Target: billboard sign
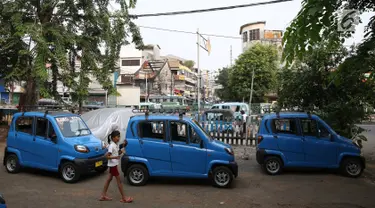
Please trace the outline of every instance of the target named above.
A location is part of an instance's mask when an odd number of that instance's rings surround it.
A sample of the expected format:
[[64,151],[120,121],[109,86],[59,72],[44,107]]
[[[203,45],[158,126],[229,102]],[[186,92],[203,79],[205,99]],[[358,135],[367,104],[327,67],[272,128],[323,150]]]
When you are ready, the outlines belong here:
[[264,39],[280,39],[281,41],[283,33],[283,32],[279,30],[264,30]]

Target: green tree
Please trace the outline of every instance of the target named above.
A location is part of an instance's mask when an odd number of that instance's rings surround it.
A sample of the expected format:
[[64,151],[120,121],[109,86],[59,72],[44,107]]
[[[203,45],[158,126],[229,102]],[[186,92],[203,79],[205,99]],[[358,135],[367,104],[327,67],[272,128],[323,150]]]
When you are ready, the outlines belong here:
[[[279,94],[279,104],[285,108],[292,108],[297,107],[300,109],[312,111],[320,116],[334,129],[339,133],[347,137],[351,136],[351,130],[355,123],[360,122],[366,115],[364,106],[368,103],[374,103],[374,99],[371,92],[373,92],[375,86],[373,80],[370,79],[363,83],[364,75],[352,76],[357,73],[356,66],[351,64],[356,62],[356,55],[342,46],[332,51],[327,50],[327,44],[324,42],[314,47],[314,53],[304,56],[303,60],[296,60],[294,64],[283,69],[280,79],[281,81],[281,88]],[[342,64],[344,58],[347,59]]]
[[194,67],[195,63],[193,60],[187,60],[185,61],[184,61],[183,65],[184,65],[189,68],[192,69]]
[[[115,71],[121,45],[128,43],[128,38],[139,47],[143,45],[138,28],[129,17],[127,9],[135,7],[136,0],[112,0],[108,1],[82,0],[75,1],[71,0],[62,1],[56,0],[46,0],[42,1],[28,0],[24,1],[17,0],[13,1],[1,1],[0,6],[1,12],[0,16],[1,24],[5,24],[12,29],[5,33],[8,38],[15,41],[6,43],[4,48],[18,52],[18,56],[25,55],[27,64],[20,76],[22,80],[27,81],[27,104],[34,104],[37,97],[35,93],[37,87],[42,96],[51,96],[58,100],[57,84],[59,80],[74,91],[74,96],[81,106],[88,95],[88,87],[90,82],[89,75],[93,75],[109,93],[114,93],[114,89],[108,75]],[[29,37],[28,47],[23,47],[21,51],[17,47],[20,39]],[[116,3],[120,4],[120,10],[111,11],[107,8]],[[77,56],[81,61],[81,66],[79,70],[74,69]],[[18,58],[15,67],[20,65],[26,60]],[[47,63],[51,64],[50,73],[46,68]]]
[[253,102],[264,102],[264,95],[269,92],[274,91],[276,87],[276,74],[279,68],[279,63],[278,52],[275,46],[267,44],[256,44],[239,56],[231,70],[229,78],[229,83],[232,97],[233,101],[241,101],[244,99],[247,101],[250,95],[251,88],[252,74],[253,69],[255,73],[254,79],[253,94]]
[[[347,1],[341,0],[329,0],[325,1],[315,0],[303,0],[301,9],[291,24],[286,30],[283,37],[284,49],[283,57],[287,62],[288,64],[292,63],[295,59],[297,57],[301,59],[304,55],[308,55],[313,50],[313,46],[324,40],[327,40],[327,46],[331,48],[337,48],[346,40],[344,39],[353,35],[354,31],[340,31],[338,25],[341,23],[340,10],[345,9],[353,9],[358,10],[361,14],[365,12],[371,12],[375,11],[375,2],[371,0],[351,0]],[[365,38],[360,47],[362,50],[373,51],[375,44],[375,16],[372,16],[366,28]],[[371,59],[375,59],[373,55]],[[365,62],[369,60],[361,60]]]
[[215,83],[221,85],[221,89],[216,91],[215,92],[219,98],[223,101],[231,101],[232,97],[233,98],[231,90],[229,83],[229,78],[231,70],[231,68],[224,67],[226,68],[219,69],[219,73],[217,77],[215,79]]
[[[305,107],[307,102],[319,108],[319,114],[323,116],[335,129],[345,135],[350,136],[350,130],[356,122],[359,122],[367,116],[364,110],[365,105],[374,106],[373,93],[374,73],[364,83],[364,74],[370,72],[374,72],[375,61],[375,16],[372,16],[367,26],[363,41],[356,47],[352,49],[350,56],[336,62],[337,66],[337,71],[328,73],[321,74],[316,66],[307,63],[309,71],[304,64],[305,70],[293,78],[288,75],[284,75],[283,96],[283,103],[293,105],[298,104],[298,101],[306,103],[297,105]],[[338,54],[343,53],[341,44],[344,43],[345,39],[352,36],[354,32],[350,31],[339,31],[337,25],[341,23],[340,10],[345,9],[353,9],[357,10],[361,13],[374,11],[375,5],[375,1],[365,0],[356,1],[352,0],[347,1],[339,0],[320,1],[316,0],[303,0],[301,10],[284,33],[283,43],[284,45],[283,58],[289,66],[295,62],[310,63],[316,56],[326,54],[326,60],[330,60],[333,54]],[[324,82],[331,83],[326,86],[320,86]],[[307,82],[301,89],[296,87]],[[331,51],[331,57],[326,53]],[[310,93],[309,97],[306,93]]]

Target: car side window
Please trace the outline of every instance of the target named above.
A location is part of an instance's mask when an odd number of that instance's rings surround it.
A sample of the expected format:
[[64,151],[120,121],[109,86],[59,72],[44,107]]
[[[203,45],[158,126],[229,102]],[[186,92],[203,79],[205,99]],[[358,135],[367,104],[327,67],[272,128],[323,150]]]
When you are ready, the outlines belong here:
[[318,130],[316,120],[310,119],[301,119],[301,127],[303,135],[310,136],[318,137]]
[[321,123],[319,121],[319,137],[324,138],[328,138],[330,137],[330,133],[326,127],[325,129],[325,126]]
[[181,122],[171,121],[170,124],[170,130],[171,140],[174,141],[188,143],[187,127],[186,123]]
[[45,138],[47,137],[48,121],[48,119],[39,117],[37,117],[36,122],[36,136],[39,136]]
[[19,117],[16,121],[16,131],[17,131],[29,134],[33,134],[33,117],[29,117],[25,116],[23,117]]
[[48,119],[39,117],[36,120],[36,136],[39,136],[45,138],[52,139],[53,136],[56,136],[54,129],[51,122]]
[[55,135],[56,137],[56,134],[53,126],[51,122],[47,122],[49,123],[48,126],[48,134],[47,135],[49,136],[46,136],[50,139],[52,139]]
[[148,138],[164,140],[165,129],[164,126],[164,122],[160,121],[145,121],[140,123],[139,122],[139,127],[138,136],[141,138]]
[[190,124],[189,128],[190,142],[190,143],[195,144],[199,144],[201,143],[201,139],[192,126]]
[[296,119],[288,118],[284,119],[273,119],[271,124],[273,132],[275,133],[288,134],[297,134],[297,130]]

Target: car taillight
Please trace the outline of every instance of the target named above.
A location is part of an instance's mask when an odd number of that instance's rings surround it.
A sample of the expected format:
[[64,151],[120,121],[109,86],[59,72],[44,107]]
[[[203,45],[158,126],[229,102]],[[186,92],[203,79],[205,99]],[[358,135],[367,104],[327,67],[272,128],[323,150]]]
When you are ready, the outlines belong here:
[[259,144],[263,139],[263,137],[259,135],[257,139],[258,143]]

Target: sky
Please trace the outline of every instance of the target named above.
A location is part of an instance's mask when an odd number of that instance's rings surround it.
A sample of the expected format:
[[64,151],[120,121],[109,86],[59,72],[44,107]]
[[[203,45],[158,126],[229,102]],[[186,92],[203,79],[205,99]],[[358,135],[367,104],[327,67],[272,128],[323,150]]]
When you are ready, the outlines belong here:
[[[134,21],[139,26],[156,27],[161,28],[196,32],[199,27],[199,33],[232,36],[240,38],[239,30],[242,25],[252,22],[261,21],[266,21],[266,29],[285,30],[301,8],[301,0],[295,0],[288,2],[229,10],[211,12],[170,16],[148,17],[141,17]],[[193,34],[178,33],[155,30],[141,27],[140,30],[145,44],[157,44],[160,46],[162,55],[166,55],[171,54],[197,62],[197,36]],[[234,1],[222,0],[138,0],[136,8],[132,10],[128,13],[135,14],[155,13],[164,12],[200,9],[245,4],[269,1],[267,0],[238,0]],[[200,69],[215,70],[230,65],[230,48],[232,45],[232,52],[233,62],[242,53],[241,43],[241,39],[230,39],[210,37],[212,51],[209,56],[202,48],[200,51]],[[363,23],[357,26],[356,33],[353,38],[347,40],[346,44],[359,43],[363,37],[364,25],[368,23],[371,14],[365,14],[361,16]]]

